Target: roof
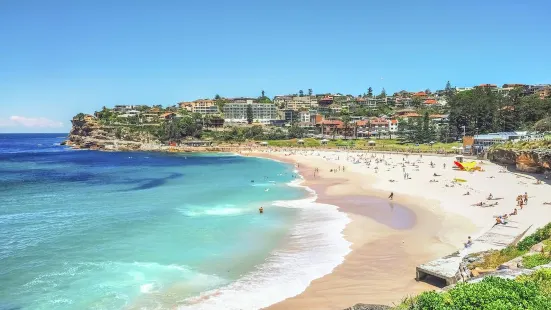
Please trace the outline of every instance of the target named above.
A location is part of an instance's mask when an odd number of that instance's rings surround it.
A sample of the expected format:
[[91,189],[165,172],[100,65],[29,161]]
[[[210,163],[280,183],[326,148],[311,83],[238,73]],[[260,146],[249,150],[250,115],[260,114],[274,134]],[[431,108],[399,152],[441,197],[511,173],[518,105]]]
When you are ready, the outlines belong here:
[[413,96],[418,97],[428,96],[427,95],[425,92],[421,91],[420,92],[414,93]]
[[321,124],[326,125],[336,125],[338,126],[343,124],[343,122],[339,120],[323,120],[321,123]]
[[392,120],[391,121],[392,124],[396,124],[399,122],[395,119],[394,119]]
[[367,120],[360,120],[356,122],[356,125],[359,126],[365,126],[369,123],[368,122]]
[[425,104],[435,104],[438,102],[434,99],[428,99],[423,102]]
[[169,112],[161,114],[161,117],[165,118],[170,115],[174,115],[176,113],[172,112]]
[[402,116],[405,117],[419,117],[422,116],[417,113],[406,113]]

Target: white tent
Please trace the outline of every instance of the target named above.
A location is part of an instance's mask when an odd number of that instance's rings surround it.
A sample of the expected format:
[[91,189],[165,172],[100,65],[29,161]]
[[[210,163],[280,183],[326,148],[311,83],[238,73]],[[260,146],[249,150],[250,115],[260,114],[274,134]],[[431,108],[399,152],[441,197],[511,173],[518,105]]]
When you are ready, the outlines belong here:
[[327,144],[328,141],[330,141],[326,139],[322,139],[321,142],[323,144]]
[[371,141],[368,141],[368,145],[374,145],[377,143],[373,140],[369,140]]
[[300,139],[297,141],[297,143],[302,144],[304,143],[304,140]]
[[268,145],[268,142],[264,141],[259,144],[263,145]]

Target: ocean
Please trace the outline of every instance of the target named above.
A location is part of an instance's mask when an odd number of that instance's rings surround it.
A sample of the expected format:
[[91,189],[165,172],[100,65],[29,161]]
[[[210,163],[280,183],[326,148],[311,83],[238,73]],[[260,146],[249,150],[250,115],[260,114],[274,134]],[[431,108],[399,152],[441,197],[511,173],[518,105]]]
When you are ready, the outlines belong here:
[[[59,145],[66,137],[62,134],[0,134],[0,309],[258,309],[298,294],[314,279],[329,273],[350,250],[341,233],[349,219],[334,206],[315,203],[315,193],[299,185],[300,179],[293,166],[275,161],[229,154],[177,154],[134,152],[103,152],[75,150]],[[258,209],[261,205],[265,211],[260,215]]]

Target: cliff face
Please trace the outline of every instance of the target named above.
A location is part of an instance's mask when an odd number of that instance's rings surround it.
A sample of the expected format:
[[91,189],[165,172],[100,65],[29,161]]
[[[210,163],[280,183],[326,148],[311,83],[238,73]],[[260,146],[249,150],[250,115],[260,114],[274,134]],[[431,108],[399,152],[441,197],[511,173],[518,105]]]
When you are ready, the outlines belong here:
[[516,169],[523,172],[536,173],[547,172],[551,171],[551,148],[538,148],[540,149],[528,150],[513,150],[497,149],[491,150],[488,154],[488,158],[493,161],[503,164],[510,165],[516,165]]
[[120,126],[107,126],[101,125],[94,117],[88,116],[83,119],[72,119],[72,127],[66,145],[79,149],[108,150],[154,150],[161,147],[160,142],[155,139],[155,137],[146,131],[134,130],[128,127]]

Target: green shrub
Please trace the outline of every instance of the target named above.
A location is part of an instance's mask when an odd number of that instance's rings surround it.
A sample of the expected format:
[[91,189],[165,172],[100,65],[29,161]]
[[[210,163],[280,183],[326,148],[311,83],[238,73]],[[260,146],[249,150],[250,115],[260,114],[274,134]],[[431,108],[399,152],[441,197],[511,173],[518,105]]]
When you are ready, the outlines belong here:
[[524,275],[517,278],[520,283],[531,282],[529,281],[535,282],[539,289],[544,295],[551,296],[551,269],[540,269],[529,275]]
[[479,282],[475,283],[460,284],[448,291],[443,293],[429,292],[422,293],[419,297],[406,299],[403,304],[395,308],[397,309],[420,310],[453,310],[457,309],[488,310],[509,310],[525,309],[538,310],[551,309],[551,297],[545,289],[551,288],[551,273],[541,272],[536,275],[518,280],[510,280],[493,277],[488,277]]
[[522,255],[526,253],[526,251],[522,251],[513,246],[510,246],[506,248],[501,250],[496,250],[492,251],[485,255],[482,261],[473,263],[468,267],[471,269],[478,267],[485,269],[489,269],[496,268],[500,265],[504,263]]
[[523,257],[523,266],[526,268],[531,268],[542,265],[547,264],[551,262],[551,256],[539,253],[538,254],[526,256]]
[[547,239],[551,239],[551,222],[543,227],[536,230],[536,232],[526,237],[516,245],[519,250],[524,250],[524,251],[528,250],[534,245]]

